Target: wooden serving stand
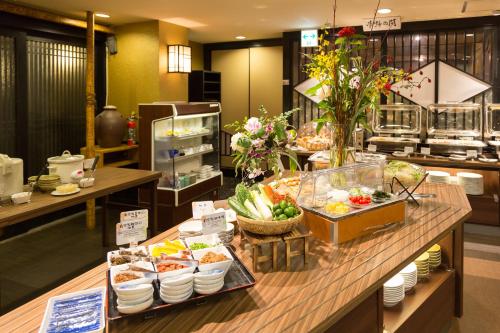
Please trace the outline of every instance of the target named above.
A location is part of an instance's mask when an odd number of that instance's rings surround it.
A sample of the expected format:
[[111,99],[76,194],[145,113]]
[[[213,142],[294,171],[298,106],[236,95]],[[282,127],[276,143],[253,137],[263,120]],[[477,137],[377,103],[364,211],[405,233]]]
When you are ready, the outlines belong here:
[[[304,224],[300,224],[290,232],[279,235],[259,235],[244,230],[240,228],[242,239],[244,239],[251,245],[252,249],[253,270],[256,272],[258,268],[258,263],[272,261],[272,271],[278,271],[278,251],[280,243],[284,243],[286,263],[286,270],[289,271],[291,266],[291,258],[303,255],[304,265],[307,265],[308,259],[307,257],[309,249],[308,238],[313,234]],[[270,255],[264,255],[263,247],[267,246],[268,243],[272,250]],[[297,243],[303,248],[300,250],[292,250],[293,243]]]

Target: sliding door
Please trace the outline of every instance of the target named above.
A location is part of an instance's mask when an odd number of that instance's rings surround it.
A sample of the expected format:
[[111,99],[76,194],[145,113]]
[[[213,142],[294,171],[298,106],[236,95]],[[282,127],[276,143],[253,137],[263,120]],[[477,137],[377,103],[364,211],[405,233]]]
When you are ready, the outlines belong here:
[[16,70],[15,47],[15,37],[0,34],[0,123],[2,127],[0,131],[0,154],[7,154],[10,156],[15,156],[16,150],[15,151],[16,143],[15,135],[16,121],[16,106],[15,102],[16,92]]

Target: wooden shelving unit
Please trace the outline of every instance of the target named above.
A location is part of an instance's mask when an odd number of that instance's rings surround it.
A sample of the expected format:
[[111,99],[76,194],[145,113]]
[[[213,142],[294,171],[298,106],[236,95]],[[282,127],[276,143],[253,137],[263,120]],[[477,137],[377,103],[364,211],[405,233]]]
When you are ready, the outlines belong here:
[[453,311],[454,297],[449,296],[454,294],[455,278],[455,270],[438,270],[431,273],[429,281],[424,282],[420,282],[415,286],[414,292],[405,295],[405,299],[398,306],[391,308],[384,308],[384,324],[386,332],[394,333],[401,332],[440,332],[442,328],[453,316]]
[[214,101],[219,102],[221,101],[221,72],[205,71],[192,71],[189,75],[189,102],[210,102]]
[[[123,144],[117,147],[107,148],[102,148],[96,145],[95,150],[96,156],[99,156],[99,160],[97,166],[99,168],[106,166],[109,167],[122,167],[131,165],[139,162],[139,145],[129,145]],[[82,147],[80,151],[84,156],[87,148]]]

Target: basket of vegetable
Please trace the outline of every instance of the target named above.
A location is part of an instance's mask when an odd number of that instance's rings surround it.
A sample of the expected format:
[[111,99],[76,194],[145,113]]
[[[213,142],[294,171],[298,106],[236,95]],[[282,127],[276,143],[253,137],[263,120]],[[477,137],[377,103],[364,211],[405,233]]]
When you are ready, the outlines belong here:
[[304,213],[302,209],[296,205],[295,201],[289,197],[275,193],[271,187],[267,185],[257,184],[249,188],[242,184],[237,184],[235,191],[235,196],[228,199],[228,203],[231,208],[236,211],[239,227],[244,230],[257,234],[268,235],[276,235],[286,233],[295,228],[303,219]]

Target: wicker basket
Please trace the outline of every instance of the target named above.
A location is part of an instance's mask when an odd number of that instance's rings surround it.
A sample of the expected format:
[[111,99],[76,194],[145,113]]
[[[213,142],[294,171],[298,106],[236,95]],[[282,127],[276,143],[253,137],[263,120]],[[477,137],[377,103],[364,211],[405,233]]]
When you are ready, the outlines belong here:
[[276,235],[286,233],[292,230],[303,220],[304,216],[303,210],[299,207],[300,213],[298,216],[286,220],[276,221],[254,220],[238,215],[237,220],[240,228],[247,231],[257,234],[266,235]]

